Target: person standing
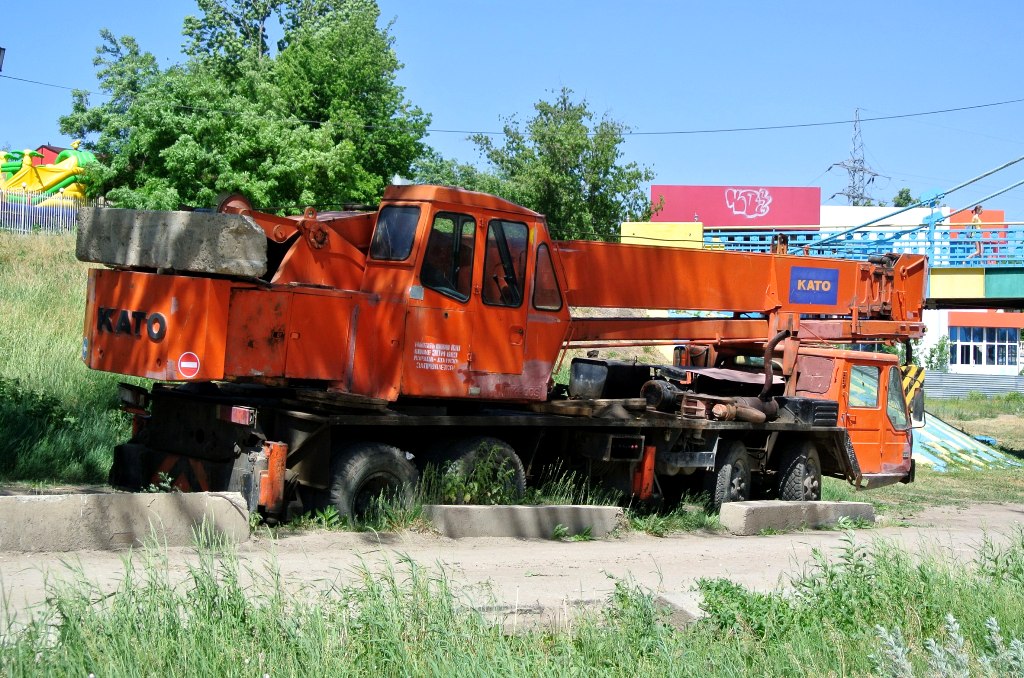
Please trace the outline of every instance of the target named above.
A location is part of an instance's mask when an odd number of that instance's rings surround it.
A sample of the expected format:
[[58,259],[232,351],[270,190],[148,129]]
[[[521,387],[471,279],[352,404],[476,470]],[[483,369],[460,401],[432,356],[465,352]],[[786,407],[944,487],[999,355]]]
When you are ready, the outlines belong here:
[[973,209],[971,223],[968,228],[967,238],[974,241],[975,247],[975,251],[967,256],[966,259],[975,258],[981,258],[983,253],[981,236],[982,232],[982,227],[981,214],[983,209],[981,205],[976,205]]

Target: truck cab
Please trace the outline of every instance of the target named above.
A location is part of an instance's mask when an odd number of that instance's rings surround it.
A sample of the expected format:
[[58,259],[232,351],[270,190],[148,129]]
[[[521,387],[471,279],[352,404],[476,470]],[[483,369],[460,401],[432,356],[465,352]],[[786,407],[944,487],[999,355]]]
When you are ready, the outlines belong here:
[[871,487],[907,480],[913,472],[912,453],[912,422],[903,387],[903,375],[896,355],[810,347],[801,347],[797,365],[794,393],[797,397],[820,398],[837,401],[839,405],[839,425],[846,429],[866,484]]

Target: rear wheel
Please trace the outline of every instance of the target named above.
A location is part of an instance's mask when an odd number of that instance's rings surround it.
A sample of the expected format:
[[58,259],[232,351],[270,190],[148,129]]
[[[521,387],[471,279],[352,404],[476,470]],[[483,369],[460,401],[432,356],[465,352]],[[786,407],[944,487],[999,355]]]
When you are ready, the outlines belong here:
[[525,491],[525,472],[522,462],[512,447],[504,441],[493,437],[482,436],[459,440],[437,454],[437,460],[444,470],[442,481],[444,500],[459,504],[493,504],[512,503],[521,498]]
[[745,445],[739,441],[721,441],[723,448],[716,457],[716,470],[705,477],[705,489],[709,497],[709,508],[714,511],[718,511],[723,503],[745,501],[750,498],[751,484],[751,473],[750,464]]
[[781,452],[777,476],[777,491],[779,499],[786,501],[816,501],[821,499],[821,464],[815,445],[809,441],[793,442]]
[[331,462],[331,480],[328,490],[328,503],[336,508],[340,516],[356,521],[363,520],[379,501],[395,501],[401,504],[408,504],[412,498],[412,492],[417,479],[416,469],[400,449],[380,443],[356,443],[338,450],[333,456]]

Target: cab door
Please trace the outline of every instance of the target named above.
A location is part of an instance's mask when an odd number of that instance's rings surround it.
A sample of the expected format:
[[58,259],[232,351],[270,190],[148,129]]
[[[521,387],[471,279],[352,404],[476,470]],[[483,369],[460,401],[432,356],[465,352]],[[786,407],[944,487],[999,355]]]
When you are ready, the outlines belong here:
[[478,226],[476,217],[467,211],[443,210],[433,214],[416,283],[410,290],[406,323],[402,392],[407,395],[461,398],[467,396],[466,374],[470,367],[473,306],[470,302],[473,291],[474,264]]
[[844,395],[846,399],[845,424],[854,447],[862,474],[877,473],[881,471],[882,428],[885,422],[884,401],[881,396],[880,387],[883,371],[881,365],[869,363],[849,363],[845,373],[845,381],[847,385]]
[[888,473],[909,471],[912,448],[911,428],[902,380],[902,372],[898,366],[894,365],[887,368],[887,376],[883,383],[887,386],[884,395],[886,403],[886,419],[882,430],[881,453],[881,472]]
[[470,371],[486,375],[521,375],[523,371],[525,346],[528,290],[527,268],[531,241],[531,227],[525,222],[502,218],[492,218],[487,222],[484,240],[484,252],[477,258],[481,263],[474,292],[476,300]]

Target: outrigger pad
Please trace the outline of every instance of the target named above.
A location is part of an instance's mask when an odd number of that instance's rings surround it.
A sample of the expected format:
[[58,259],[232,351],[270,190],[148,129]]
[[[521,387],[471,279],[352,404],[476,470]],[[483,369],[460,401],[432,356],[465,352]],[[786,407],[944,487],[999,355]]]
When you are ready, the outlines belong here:
[[267,239],[265,233],[251,218],[239,215],[208,212],[152,211],[105,208],[82,208],[78,216],[76,256],[79,260],[116,267],[194,272],[255,278],[265,274],[267,266]]

